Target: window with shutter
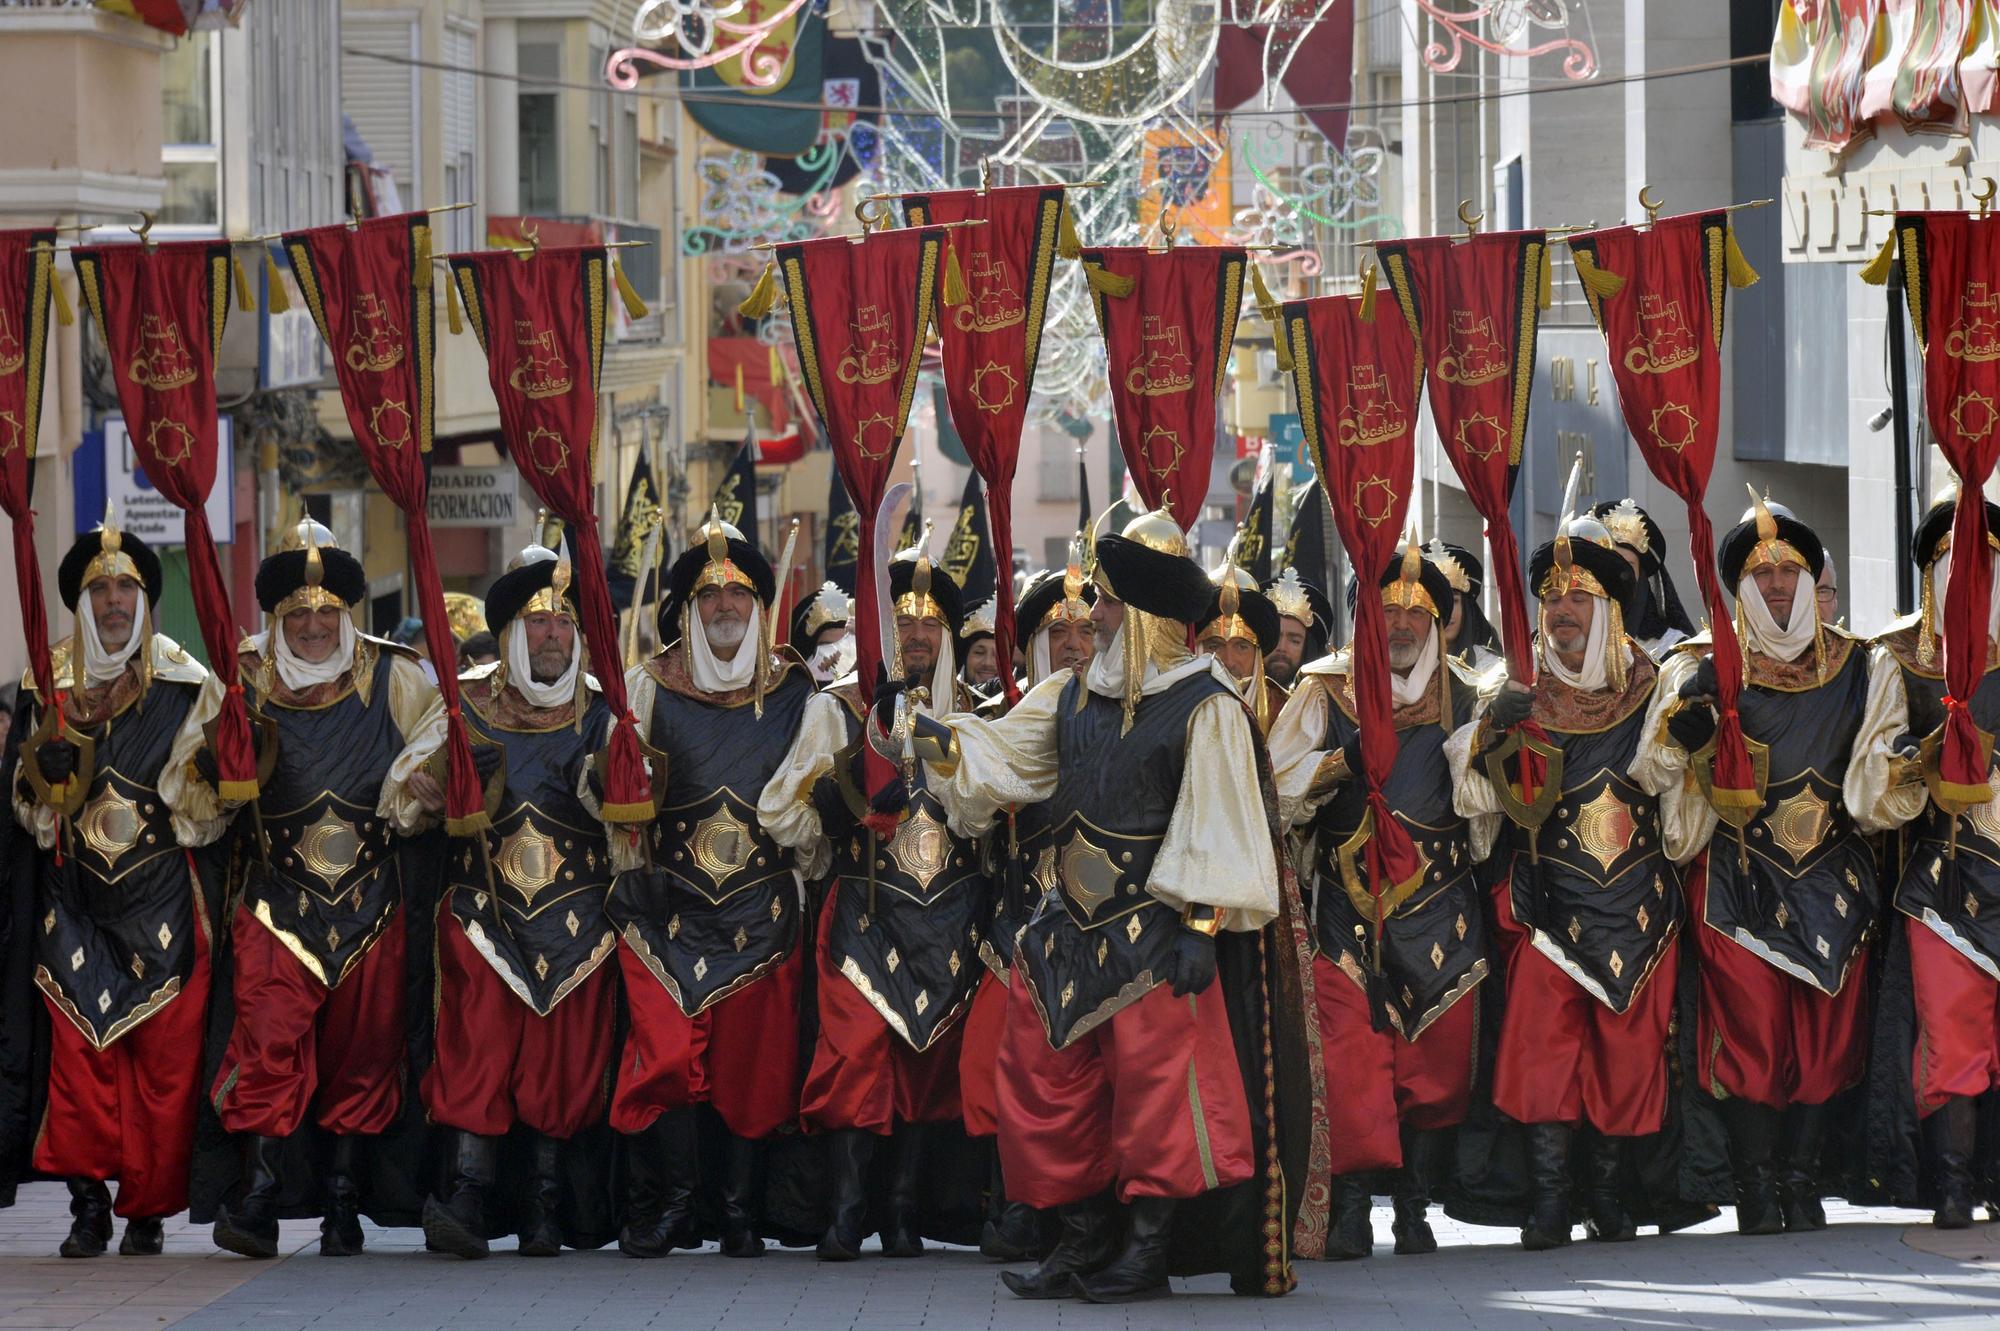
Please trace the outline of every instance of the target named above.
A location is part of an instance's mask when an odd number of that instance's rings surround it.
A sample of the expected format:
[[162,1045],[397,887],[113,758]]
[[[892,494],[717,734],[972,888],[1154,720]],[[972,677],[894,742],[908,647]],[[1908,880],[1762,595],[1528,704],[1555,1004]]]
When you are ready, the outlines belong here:
[[341,42],[349,51],[341,61],[342,107],[370,148],[377,166],[390,171],[405,207],[423,207],[420,178],[421,160],[416,131],[420,68],[407,62],[421,55],[415,17],[391,14],[361,14],[350,12],[342,16]]
[[[477,29],[452,22],[444,31],[444,63],[451,67],[442,74],[442,145],[444,204],[478,201],[478,186],[475,164],[479,150],[478,121],[478,81],[470,71],[477,66]],[[443,215],[439,221],[452,250],[474,249],[477,207]]]

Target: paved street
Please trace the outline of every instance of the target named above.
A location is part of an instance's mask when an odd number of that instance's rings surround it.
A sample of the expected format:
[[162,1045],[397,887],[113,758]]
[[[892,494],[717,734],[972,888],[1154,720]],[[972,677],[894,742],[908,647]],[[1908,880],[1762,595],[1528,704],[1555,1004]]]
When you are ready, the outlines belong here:
[[[370,1232],[371,1258],[320,1260],[311,1224],[287,1224],[284,1261],[263,1265],[215,1253],[203,1233],[170,1224],[165,1258],[64,1261],[52,1255],[67,1225],[66,1195],[53,1185],[33,1185],[15,1209],[0,1213],[0,1329],[247,1331],[564,1327],[846,1331],[1123,1328],[1479,1328],[1805,1328],[1835,1325],[1985,1327],[2000,1319],[2000,1224],[1942,1236],[1898,1213],[1832,1207],[1833,1228],[1815,1238],[1738,1239],[1726,1219],[1679,1235],[1613,1247],[1581,1243],[1556,1254],[1522,1254],[1507,1232],[1438,1225],[1443,1251],[1433,1257],[1394,1259],[1303,1267],[1299,1293],[1276,1302],[1233,1299],[1220,1279],[1183,1282],[1175,1300],[1123,1309],[1019,1302],[1001,1290],[996,1268],[961,1250],[913,1261],[824,1266],[802,1253],[775,1253],[751,1264],[693,1252],[641,1264],[609,1250],[530,1262],[503,1251],[481,1264],[425,1255],[416,1231]],[[1377,1215],[1377,1234],[1387,1239],[1389,1215]]]

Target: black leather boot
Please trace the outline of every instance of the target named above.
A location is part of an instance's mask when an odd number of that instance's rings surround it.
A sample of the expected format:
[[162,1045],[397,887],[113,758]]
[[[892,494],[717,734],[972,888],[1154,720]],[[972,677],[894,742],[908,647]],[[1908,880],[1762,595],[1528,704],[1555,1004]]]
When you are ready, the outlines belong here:
[[919,1221],[917,1196],[925,1131],[921,1124],[905,1124],[892,1135],[891,1140],[895,1154],[886,1205],[887,1215],[881,1230],[883,1256],[895,1258],[920,1257],[924,1251]]
[[764,1244],[757,1231],[762,1201],[764,1142],[731,1135],[728,1140],[722,1192],[721,1251],[726,1256],[740,1258],[758,1257],[764,1252]]
[[991,1150],[987,1214],[982,1226],[980,1252],[989,1260],[1000,1262],[1016,1262],[1037,1259],[1041,1242],[1038,1212],[1022,1203],[1010,1201],[1007,1197],[997,1150]]
[[1403,1167],[1396,1179],[1392,1196],[1395,1216],[1392,1226],[1395,1255],[1422,1255],[1436,1252],[1437,1244],[1427,1217],[1433,1179],[1438,1177],[1441,1157],[1452,1136],[1447,1132],[1407,1128],[1402,1129]]
[[560,1254],[563,1244],[561,1213],[563,1191],[561,1175],[563,1141],[537,1133],[534,1139],[529,1189],[519,1235],[519,1251],[523,1256],[550,1257]]
[[1326,1247],[1326,1258],[1333,1261],[1354,1260],[1371,1256],[1373,1248],[1371,1176],[1365,1173],[1335,1175],[1332,1181],[1333,1214]]
[[358,1213],[358,1169],[356,1164],[362,1137],[344,1135],[335,1137],[330,1171],[325,1184],[320,1252],[322,1256],[358,1256],[363,1251],[364,1241]]
[[1003,1284],[1017,1296],[1029,1299],[1051,1299],[1077,1297],[1074,1279],[1103,1270],[1118,1253],[1111,1195],[1102,1194],[1076,1203],[1064,1204],[1056,1209],[1061,1236],[1049,1255],[1029,1272],[1002,1272]]
[[422,1222],[427,1249],[466,1259],[484,1258],[490,1253],[485,1233],[484,1202],[495,1181],[498,1138],[459,1131],[453,1133],[451,1157],[451,1176],[444,1198],[427,1197],[423,1207]]
[[213,1242],[218,1248],[248,1257],[265,1259],[276,1258],[279,1233],[276,1206],[279,1184],[276,1165],[283,1139],[253,1135],[242,1137],[243,1196],[235,1204],[221,1204],[213,1230]]
[[825,1261],[850,1261],[857,1258],[866,1235],[868,1169],[875,1147],[876,1135],[860,1129],[846,1129],[828,1133],[828,1163],[832,1193],[832,1203],[828,1226],[816,1249],[818,1259]]
[[1781,1119],[1780,1111],[1738,1097],[1722,1101],[1722,1110],[1729,1141],[1729,1153],[1735,1181],[1738,1231],[1746,1235],[1780,1234],[1785,1228],[1784,1209],[1779,1199],[1776,1172],[1773,1161],[1776,1137]]
[[106,1252],[113,1229],[110,1193],[102,1180],[71,1178],[66,1181],[72,1199],[70,1206],[73,1221],[69,1234],[58,1248],[63,1258],[95,1258]]
[[1529,1251],[1542,1251],[1566,1245],[1571,1241],[1569,1151],[1572,1135],[1571,1125],[1559,1122],[1526,1124],[1532,1193],[1532,1209],[1527,1223],[1522,1230],[1522,1247]]
[[1784,1228],[1789,1232],[1824,1230],[1827,1223],[1817,1180],[1826,1110],[1824,1105],[1793,1105],[1784,1112],[1781,1140],[1783,1144],[1778,1173]]
[[1974,1196],[1972,1169],[1977,1129],[1976,1101],[1968,1097],[1953,1097],[1924,1120],[1924,1132],[1931,1150],[1936,1197],[1933,1225],[1939,1229],[1964,1229],[1974,1222]]
[[1601,1242],[1625,1242],[1636,1238],[1636,1226],[1623,1200],[1623,1139],[1593,1132],[1590,1149],[1586,1228],[1590,1239]]
[[1169,1296],[1167,1256],[1168,1244],[1177,1198],[1137,1197],[1127,1207],[1129,1225],[1124,1247],[1113,1261],[1095,1274],[1079,1274],[1072,1279],[1079,1297],[1091,1303],[1126,1303]]
[[638,1258],[661,1258],[677,1247],[688,1248],[700,1246],[695,1231],[694,1195],[698,1180],[697,1125],[692,1107],[663,1112],[651,1126],[629,1138],[632,1182],[627,1221],[620,1234],[619,1249],[628,1256]]
[[162,1254],[164,1244],[163,1217],[134,1217],[127,1220],[125,1231],[120,1243],[119,1252],[121,1256],[153,1256]]

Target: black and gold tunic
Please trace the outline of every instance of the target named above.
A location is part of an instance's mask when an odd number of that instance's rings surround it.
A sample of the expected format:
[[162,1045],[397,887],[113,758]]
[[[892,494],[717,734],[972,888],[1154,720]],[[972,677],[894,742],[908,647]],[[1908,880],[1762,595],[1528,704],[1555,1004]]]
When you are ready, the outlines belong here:
[[483,861],[474,842],[466,838],[452,845],[450,907],[473,945],[522,1001],[543,1017],[600,966],[615,948],[615,935],[606,917],[605,898],[613,876],[603,825],[581,795],[586,768],[607,729],[610,712],[597,688],[590,688],[580,725],[572,703],[556,709],[536,709],[498,680],[497,667],[487,667],[464,680],[463,696],[473,739],[497,742],[504,750],[504,789],[493,825],[486,831],[487,855]]
[[689,1017],[763,977],[796,951],[801,929],[801,904],[793,854],[765,833],[757,813],[757,799],[790,747],[815,686],[803,666],[787,652],[775,660],[759,720],[749,689],[720,694],[701,691],[688,677],[678,644],[644,665],[653,687],[647,743],[664,755],[666,775],[658,817],[650,829],[652,864],[619,873],[606,908],[612,926]]

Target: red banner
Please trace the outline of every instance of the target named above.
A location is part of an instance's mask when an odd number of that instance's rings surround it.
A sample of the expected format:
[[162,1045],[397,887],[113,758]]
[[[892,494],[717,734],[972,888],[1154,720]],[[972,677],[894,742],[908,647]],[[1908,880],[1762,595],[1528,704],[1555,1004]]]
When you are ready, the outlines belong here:
[[227,689],[217,726],[218,793],[231,800],[248,800],[257,794],[256,764],[237,666],[241,634],[233,616],[204,504],[216,481],[218,433],[214,367],[230,305],[231,253],[226,241],[75,247],[72,257],[84,298],[103,333],[134,452],[154,488],[184,513],[185,542],[193,597],[211,669]]
[[55,278],[53,230],[0,230],[0,509],[11,518],[18,590],[30,667],[44,693],[53,689],[47,616],[35,538],[32,487],[46,366],[48,315]]
[[1289,356],[1306,441],[1359,584],[1350,675],[1365,770],[1362,774],[1375,829],[1367,848],[1372,889],[1378,899],[1422,873],[1424,863],[1382,794],[1399,749],[1394,725],[1384,607],[1373,585],[1398,548],[1414,484],[1415,434],[1423,367],[1408,323],[1387,310],[1376,319],[1372,298],[1333,296],[1285,304],[1279,332]]
[[1737,709],[1742,683],[1742,655],[1715,565],[1715,536],[1703,504],[1715,457],[1720,419],[1721,349],[1726,287],[1755,280],[1730,239],[1726,213],[1712,212],[1661,219],[1646,229],[1621,227],[1570,237],[1579,277],[1606,342],[1622,413],[1650,472],[1686,503],[1692,559],[1712,632],[1719,718],[1712,786],[1716,800],[1743,808],[1762,805]]
[[1118,441],[1136,489],[1151,509],[1170,501],[1172,514],[1187,529],[1197,520],[1208,490],[1216,433],[1216,403],[1231,353],[1245,279],[1245,250],[1231,247],[1183,247],[1158,252],[1126,247],[1082,251],[1082,256],[1106,343]]
[[582,627],[601,689],[616,720],[603,773],[605,818],[613,823],[644,823],[654,812],[637,726],[624,689],[623,666],[595,507],[598,437],[597,398],[609,300],[616,297],[606,249],[543,247],[527,255],[505,250],[451,255],[453,275],[472,328],[486,354],[504,438],[519,471],[542,503],[566,523]]
[[[967,287],[968,299],[939,322],[947,396],[952,422],[985,486],[991,538],[1006,573],[996,579],[996,648],[1001,662],[1011,662],[1015,643],[1013,580],[1011,574],[1011,498],[1028,401],[1034,379],[1052,271],[1064,227],[1065,197],[1061,187],[1032,186],[984,191],[970,190],[911,198],[904,207],[912,223],[980,221],[982,225],[951,229],[947,237]],[[1018,699],[1019,688],[1010,666],[1001,672],[1009,703]]]
[[[428,467],[434,424],[434,321],[430,217],[420,212],[287,233],[283,244],[308,307],[333,356],[334,371],[352,430],[375,481],[405,516],[418,607],[425,625],[449,624],[427,515]],[[452,835],[467,835],[488,825],[481,788],[472,760],[459,697],[455,663],[446,643],[432,642],[432,654],[447,715],[447,827]]]
[[[773,259],[789,305],[800,364],[815,408],[858,517],[860,558],[874,560],[876,516],[903,436],[916,385],[923,339],[936,318],[947,254],[944,230],[933,227],[875,232],[857,240],[840,237],[779,246]],[[874,577],[863,567],[856,576],[854,622],[858,676],[863,696],[871,700],[880,653],[882,607],[875,604]]]
[[[1940,450],[1959,477],[1961,497],[1980,497],[2000,452],[2000,315],[2000,217],[1976,217],[1962,213],[1898,213],[1895,224],[1910,319],[1923,357],[1925,396],[1930,424]],[[1989,551],[1985,509],[1981,502],[1961,502],[1956,505],[1950,566],[1943,609],[1946,720],[1938,760],[1939,793],[1948,801],[1970,807],[1990,802],[1988,751],[1967,705],[1983,676],[1988,658],[1988,619],[1992,573],[1989,558],[1962,558],[1964,551]]]

